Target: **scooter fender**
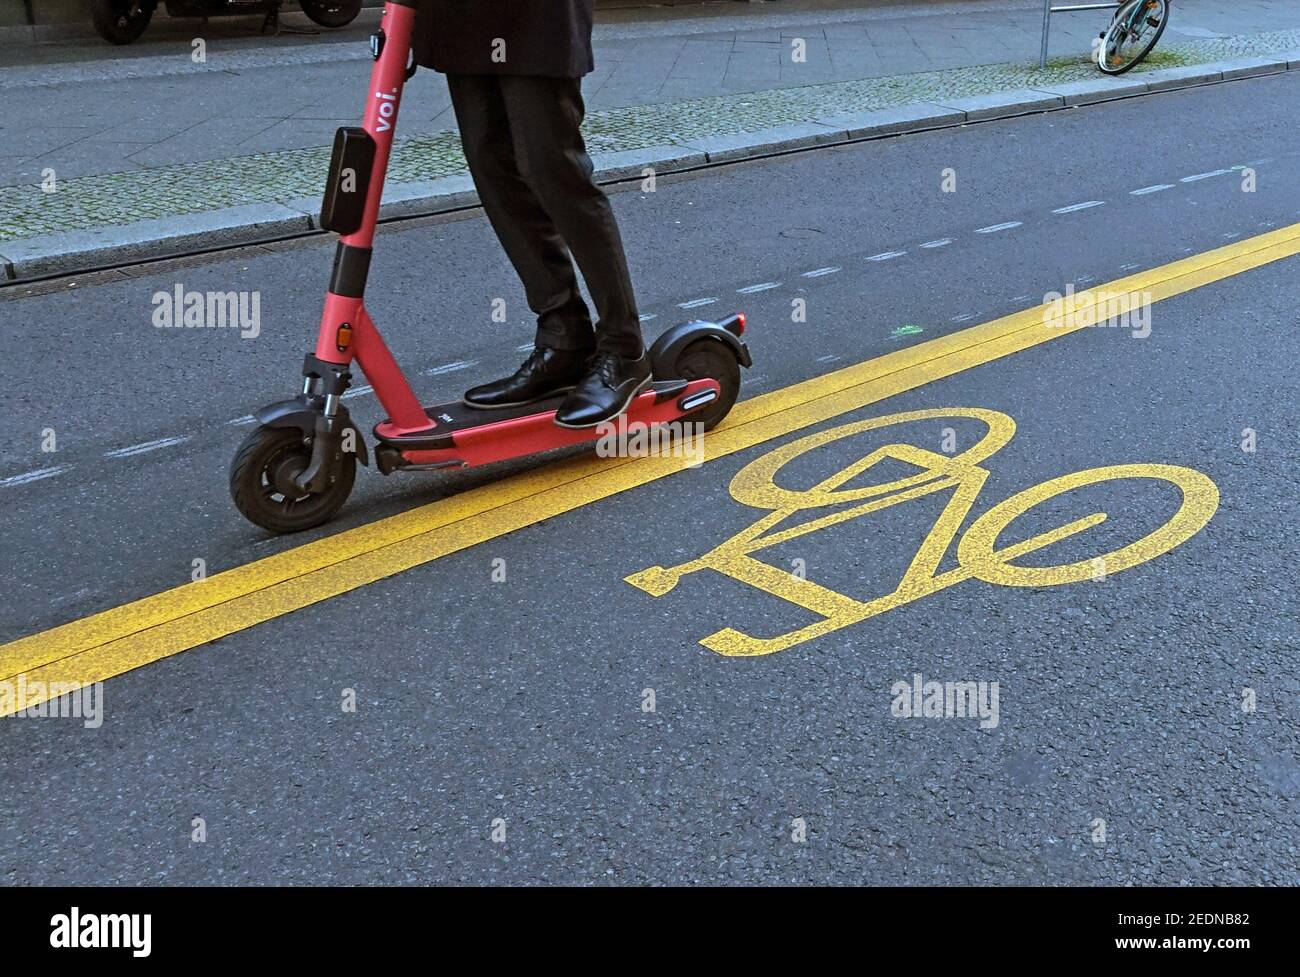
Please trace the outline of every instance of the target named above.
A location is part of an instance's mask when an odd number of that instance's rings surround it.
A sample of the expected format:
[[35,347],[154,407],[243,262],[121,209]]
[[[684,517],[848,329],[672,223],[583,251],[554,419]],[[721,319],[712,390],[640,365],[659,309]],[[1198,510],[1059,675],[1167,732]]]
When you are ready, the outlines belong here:
[[[301,430],[307,438],[315,435],[317,419],[321,416],[322,398],[314,398],[315,403],[302,397],[266,405],[252,415],[262,426],[276,428],[295,427]],[[353,423],[345,407],[340,404],[338,410],[344,422],[343,430],[353,430],[356,457],[367,467],[370,463],[367,445],[360,431]]]
[[652,369],[655,376],[663,378],[674,377],[677,357],[690,343],[703,338],[712,338],[724,344],[735,356],[738,362],[745,368],[752,367],[752,360],[746,344],[718,323],[699,320],[676,324],[658,337],[650,350]]

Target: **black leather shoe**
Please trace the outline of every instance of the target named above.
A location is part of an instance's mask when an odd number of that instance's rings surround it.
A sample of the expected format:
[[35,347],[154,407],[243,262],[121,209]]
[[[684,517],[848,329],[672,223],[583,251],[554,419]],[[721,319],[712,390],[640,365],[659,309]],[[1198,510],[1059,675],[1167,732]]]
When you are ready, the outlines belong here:
[[608,352],[599,352],[591,358],[589,372],[563,402],[556,413],[555,423],[561,427],[578,429],[593,427],[618,416],[626,410],[634,398],[648,387],[652,380],[649,353],[644,351],[639,359],[630,360]]
[[587,350],[560,350],[545,346],[535,348],[528,358],[512,376],[471,388],[463,396],[463,402],[470,407],[488,409],[520,406],[573,390],[575,386],[586,374],[586,365],[592,354]]

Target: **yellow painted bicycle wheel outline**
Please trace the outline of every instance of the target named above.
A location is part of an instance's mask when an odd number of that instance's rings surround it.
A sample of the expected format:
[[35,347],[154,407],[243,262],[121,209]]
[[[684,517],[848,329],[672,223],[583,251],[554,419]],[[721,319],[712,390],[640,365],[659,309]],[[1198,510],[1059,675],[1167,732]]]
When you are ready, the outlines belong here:
[[[1139,565],[1176,548],[1200,531],[1216,513],[1220,497],[1217,486],[1207,475],[1185,467],[1157,464],[1126,464],[1083,470],[1053,478],[1009,497],[982,515],[958,538],[957,560],[980,580],[1005,586],[1024,587],[1054,586],[1086,581],[1096,576],[1098,559],[1106,576]],[[1093,558],[1051,567],[1027,567],[1011,564],[996,547],[997,539],[1015,519],[1045,501],[1078,488],[1126,478],[1165,481],[1177,487],[1182,493],[1182,503],[1172,517],[1146,536],[1119,549]],[[1107,517],[1105,512],[1090,518],[1095,525]]]

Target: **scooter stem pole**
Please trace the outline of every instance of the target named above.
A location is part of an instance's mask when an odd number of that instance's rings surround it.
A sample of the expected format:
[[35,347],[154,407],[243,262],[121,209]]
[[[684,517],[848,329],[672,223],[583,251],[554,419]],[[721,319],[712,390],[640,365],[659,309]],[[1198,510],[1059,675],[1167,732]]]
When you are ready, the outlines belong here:
[[[417,0],[387,0],[381,21],[382,45],[372,71],[362,125],[374,142],[375,150],[361,222],[357,230],[340,238],[340,251],[347,249],[365,253],[365,267],[369,262],[404,84],[407,78]],[[315,355],[326,362],[347,363],[355,356],[391,421],[401,429],[427,429],[431,423],[365,309],[359,288],[356,294],[342,295],[328,291]],[[338,340],[340,327],[346,324],[355,338],[348,347]]]
[[375,154],[362,221],[358,231],[340,238],[343,244],[368,249],[373,242],[384,182],[394,136],[402,92],[407,75],[417,0],[390,0],[385,5],[381,25],[384,38],[383,48],[372,70],[369,96],[363,120],[363,126],[375,143]]

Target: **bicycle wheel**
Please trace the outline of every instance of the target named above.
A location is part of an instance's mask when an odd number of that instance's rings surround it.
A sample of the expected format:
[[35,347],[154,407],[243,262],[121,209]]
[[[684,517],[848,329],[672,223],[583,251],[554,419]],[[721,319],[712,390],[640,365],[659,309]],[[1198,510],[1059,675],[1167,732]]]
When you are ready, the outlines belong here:
[[1098,51],[1098,66],[1103,73],[1117,75],[1127,72],[1142,60],[1154,48],[1168,23],[1170,12],[1170,0],[1129,0],[1116,13]]

